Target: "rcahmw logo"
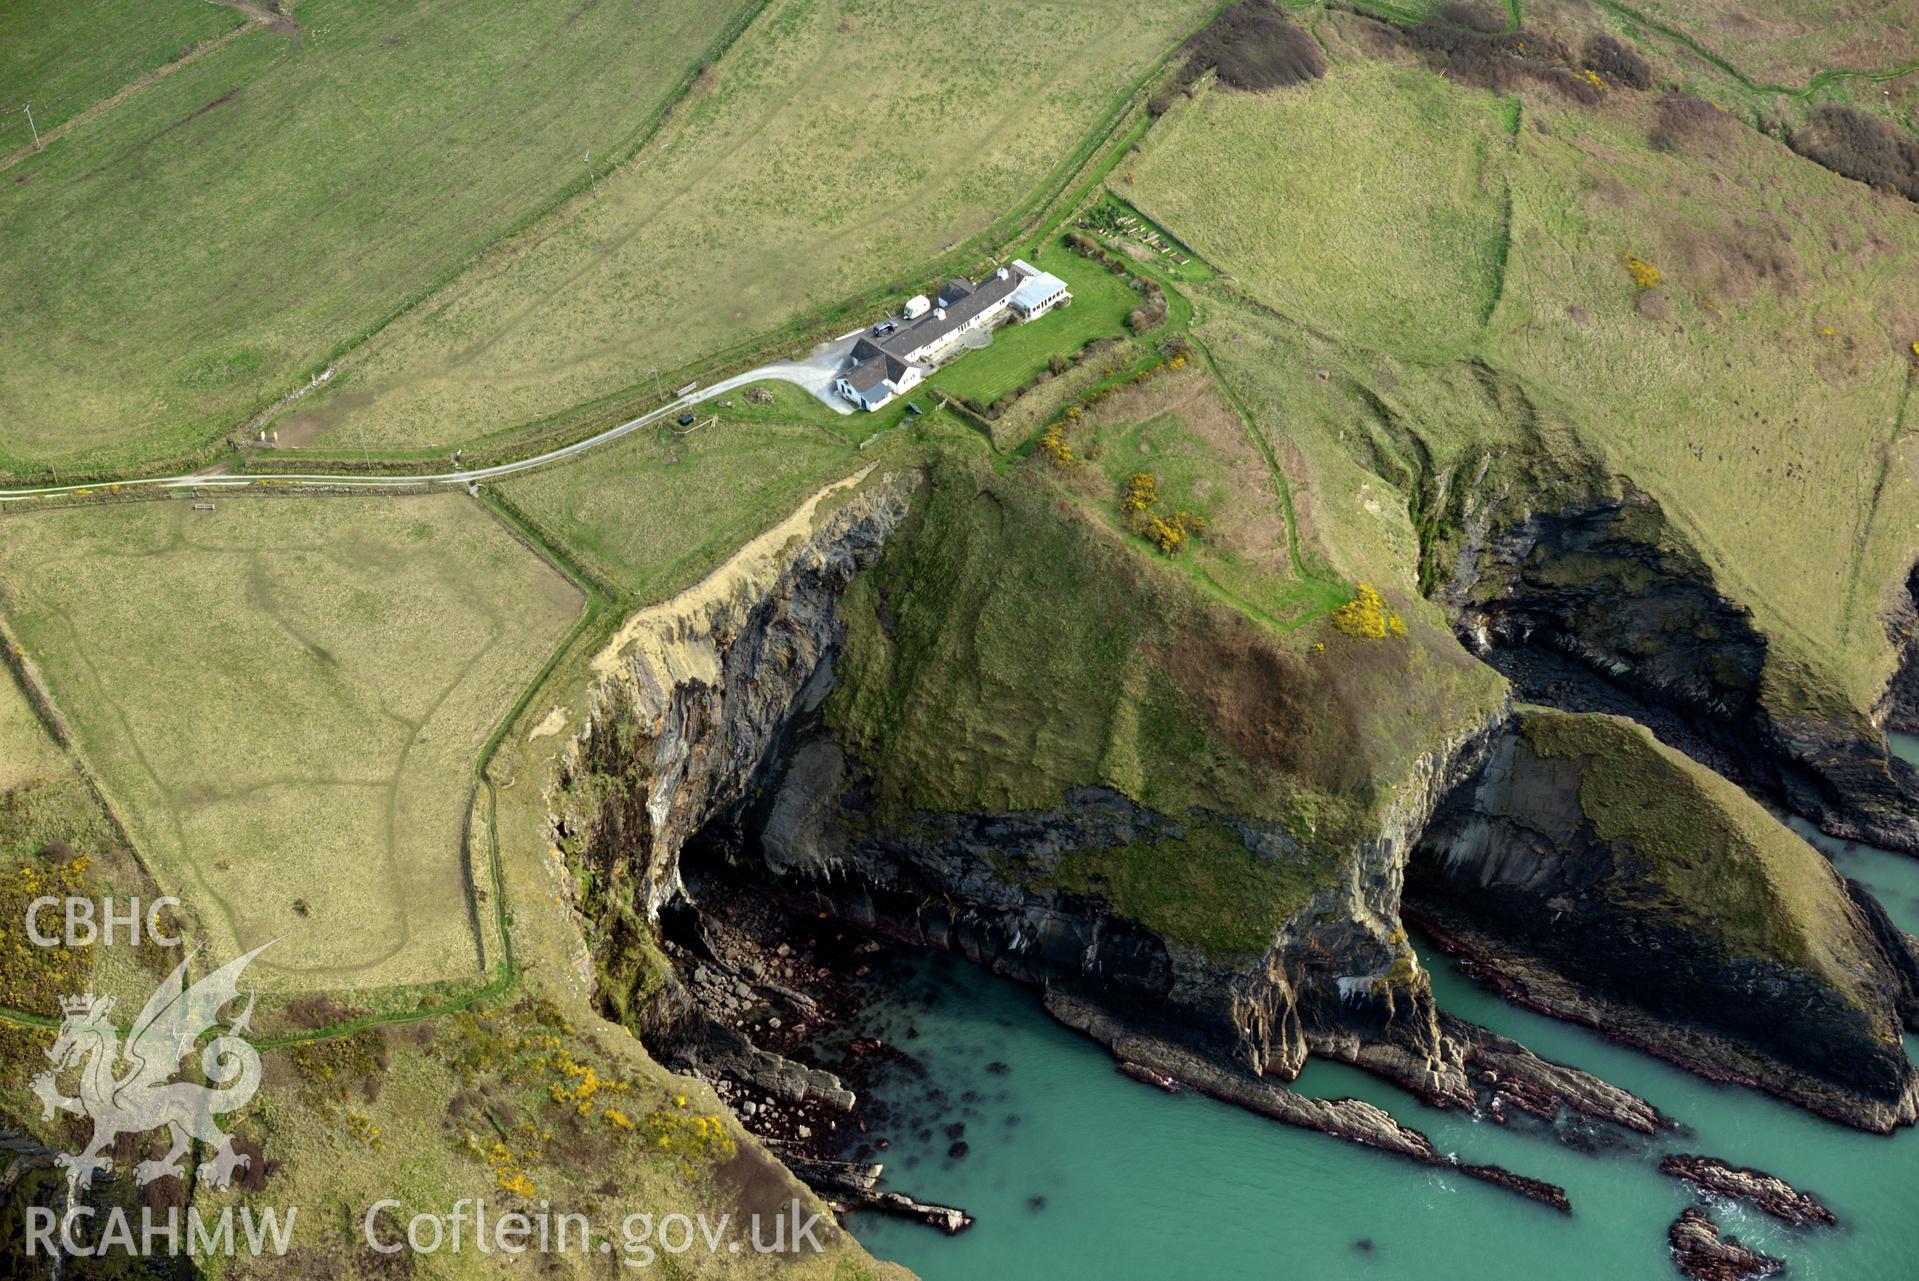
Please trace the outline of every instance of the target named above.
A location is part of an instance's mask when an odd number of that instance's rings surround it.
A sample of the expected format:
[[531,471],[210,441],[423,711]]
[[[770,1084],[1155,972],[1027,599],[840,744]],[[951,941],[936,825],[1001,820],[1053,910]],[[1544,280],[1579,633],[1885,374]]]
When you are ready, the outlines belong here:
[[[130,1257],[150,1258],[185,1255],[196,1258],[231,1256],[242,1251],[253,1256],[284,1255],[289,1247],[299,1208],[287,1207],[283,1222],[277,1209],[268,1207],[255,1214],[252,1207],[241,1205],[236,1216],[233,1206],[224,1207],[210,1222],[191,1206],[182,1214],[178,1207],[169,1207],[162,1216],[149,1207],[141,1207],[137,1225],[125,1209],[117,1206],[99,1217],[91,1206],[77,1206],[61,1216],[47,1206],[29,1206],[27,1212],[27,1252],[28,1256],[103,1257],[117,1252]],[[97,1236],[89,1228],[96,1216],[103,1220]]]
[[[81,1200],[96,1174],[112,1171],[112,1159],[102,1154],[120,1136],[167,1128],[171,1144],[163,1158],[139,1162],[133,1173],[136,1186],[167,1176],[185,1176],[182,1161],[194,1139],[213,1147],[211,1158],[197,1165],[196,1178],[211,1189],[225,1188],[250,1161],[214,1119],[248,1104],[261,1082],[259,1051],[245,1039],[254,1005],[251,995],[240,1014],[222,1027],[222,1010],[239,999],[239,976],[271,942],[226,964],[190,986],[185,982],[190,953],[158,987],[133,1022],[124,1043],[109,1017],[114,1001],[89,995],[62,998],[64,1020],[47,1055],[53,1066],[31,1083],[48,1121],[60,1110],[91,1119],[94,1133],[81,1151],[54,1158],[68,1173],[69,1210],[56,1227],[54,1210],[29,1207],[29,1252],[41,1247],[75,1255],[140,1248],[163,1238],[171,1250],[233,1248],[231,1208],[211,1228],[190,1208],[183,1227],[177,1216],[158,1223],[146,1212],[138,1238],[124,1209],[111,1208],[96,1244],[86,1242],[77,1222],[95,1215]],[[269,1246],[283,1251],[298,1212],[290,1207],[283,1225],[271,1211],[257,1219],[243,1208],[242,1225],[246,1246],[257,1253]],[[219,1031],[198,1053],[209,1086],[172,1080],[204,1033]],[[77,1096],[63,1095],[58,1078],[69,1069],[78,1070]]]

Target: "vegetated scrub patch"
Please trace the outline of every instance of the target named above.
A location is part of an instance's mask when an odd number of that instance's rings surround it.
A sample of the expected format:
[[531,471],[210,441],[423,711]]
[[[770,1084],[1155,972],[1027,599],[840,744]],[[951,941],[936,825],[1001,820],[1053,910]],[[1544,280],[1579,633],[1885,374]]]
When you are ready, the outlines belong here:
[[1101,850],[1077,850],[1065,854],[1053,879],[1060,887],[1103,896],[1115,911],[1141,922],[1162,935],[1221,959],[1264,952],[1292,916],[1338,867],[1325,851],[1293,858],[1254,851],[1234,828],[1210,816],[1196,815],[1174,836]]
[[1810,123],[1791,132],[1792,148],[1836,173],[1919,201],[1919,140],[1899,130],[1892,122],[1843,105],[1827,103],[1816,110]]
[[222,498],[211,513],[177,500],[36,513],[0,520],[0,577],[10,618],[162,884],[200,917],[216,957],[282,939],[253,966],[264,986],[280,991],[383,986],[475,977],[479,962],[462,845],[474,764],[484,739],[577,615],[580,594],[474,502],[454,495],[382,499]]
[[1471,340],[1497,287],[1507,137],[1499,104],[1489,96],[1456,88],[1425,69],[1363,63],[1336,66],[1321,79],[1273,95],[1207,91],[1173,108],[1149,137],[1143,155],[1121,168],[1120,188],[1132,202],[1271,307],[1357,344],[1395,351],[1448,352]]
[[1205,520],[1205,530],[1191,539],[1178,560],[1235,601],[1280,622],[1290,621],[1306,604],[1288,554],[1288,531],[1284,508],[1273,473],[1242,420],[1203,370],[1180,362],[1187,367],[1125,387],[1069,421],[1065,435],[1079,464],[1051,468],[1062,485],[1079,497],[1088,512],[1120,532],[1130,528],[1116,501],[1135,473],[1154,477],[1158,498],[1150,514],[1191,513]]
[[[10,672],[0,671],[0,1006],[58,1019],[60,999],[84,990],[139,1003],[151,992],[155,979],[176,964],[179,955],[148,940],[128,940],[122,932],[104,944],[42,946],[28,938],[26,927],[29,906],[43,897],[113,897],[122,904],[133,898],[148,906],[159,895],[77,769],[72,757],[52,738]],[[9,1083],[25,1083],[28,1072],[13,1073],[50,1044],[52,1034],[0,1021],[0,1068]],[[191,939],[191,920],[168,910],[159,919],[163,929]],[[62,935],[60,906],[43,911],[38,922],[41,930]]]
[[[542,213],[584,176],[583,152],[604,164],[628,149],[747,2],[658,6],[638,21],[629,6],[399,6],[372,0],[302,0],[297,39],[261,27],[225,44],[11,169],[0,184],[0,218],[10,230],[0,276],[0,474],[43,476],[46,464],[113,466],[200,448],[316,375],[335,353],[435,286],[504,233]],[[224,22],[232,11],[200,3]]]
[[[239,10],[198,0],[15,0],[0,8],[0,85],[6,86],[4,108],[0,108],[0,157],[33,143],[33,128],[43,135],[143,76],[185,56],[197,45],[247,22]],[[33,105],[31,129],[22,105]]]
[[1325,74],[1326,62],[1312,34],[1292,21],[1272,0],[1241,0],[1227,7],[1189,43],[1185,74],[1190,77],[1215,69],[1220,85],[1258,92],[1303,83]]
[[1840,685],[1855,707],[1871,707],[1893,662],[1882,616],[1905,579],[1919,502],[1911,471],[1911,437],[1897,426],[1910,386],[1919,309],[1910,286],[1919,270],[1910,204],[1831,175],[1749,129],[1682,134],[1678,155],[1645,145],[1670,111],[1641,100],[1598,114],[1547,104],[1535,108],[1550,131],[1522,130],[1514,179],[1512,246],[1506,290],[1489,328],[1488,359],[1517,375],[1617,471],[1651,494],[1706,557],[1723,592],[1751,608],[1779,652]]
[[740,420],[720,409],[720,421],[681,437],[664,428],[638,434],[578,461],[513,478],[498,487],[507,500],[608,583],[641,603],[661,600],[693,584],[751,536],[779,521],[821,486],[859,465],[858,451],[817,424]]
[[309,412],[328,416],[317,444],[423,447],[512,428],[638,385],[655,369],[678,369],[896,279],[1016,209],[1131,84],[1206,12],[1196,0],[1150,7],[1105,0],[1075,7],[993,0],[968,6],[963,20],[936,17],[911,0],[775,0],[726,55],[711,67],[653,149],[602,182],[598,196],[485,265],[441,305],[404,318],[314,399]]

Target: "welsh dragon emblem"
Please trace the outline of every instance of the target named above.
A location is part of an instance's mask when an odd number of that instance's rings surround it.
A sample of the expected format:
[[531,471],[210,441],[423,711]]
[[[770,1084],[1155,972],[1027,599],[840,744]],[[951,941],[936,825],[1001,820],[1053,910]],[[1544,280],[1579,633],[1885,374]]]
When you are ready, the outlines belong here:
[[[171,1080],[204,1034],[220,1026],[222,1009],[237,999],[240,974],[270,943],[243,955],[188,987],[185,973],[195,954],[189,954],[157,988],[131,1026],[124,1045],[108,1017],[114,1001],[89,995],[62,999],[63,1022],[48,1055],[54,1066],[34,1079],[32,1088],[50,1120],[58,1109],[87,1117],[95,1123],[92,1137],[82,1152],[57,1156],[76,1192],[89,1186],[95,1173],[111,1172],[113,1160],[100,1154],[121,1134],[171,1129],[171,1147],[163,1159],[140,1162],[135,1170],[136,1185],[183,1173],[182,1161],[192,1139],[214,1146],[213,1158],[198,1167],[198,1176],[213,1188],[226,1187],[251,1158],[235,1152],[231,1137],[215,1124],[215,1117],[246,1106],[262,1081],[259,1052],[243,1037],[250,1025],[254,999],[200,1050],[200,1062],[209,1086]],[[79,1097],[63,1097],[56,1082],[59,1073],[79,1064]]]

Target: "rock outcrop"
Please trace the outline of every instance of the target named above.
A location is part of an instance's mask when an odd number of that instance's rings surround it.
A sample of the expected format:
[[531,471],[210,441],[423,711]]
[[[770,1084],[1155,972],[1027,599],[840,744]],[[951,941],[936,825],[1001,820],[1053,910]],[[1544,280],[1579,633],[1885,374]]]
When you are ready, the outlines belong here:
[[[1710,569],[1652,498],[1629,487],[1620,496],[1593,495],[1562,509],[1534,511],[1469,541],[1452,580],[1436,593],[1452,612],[1461,637],[1513,680],[1521,697],[1570,711],[1616,712],[1648,724],[1666,741],[1746,786],[1778,797],[1832,834],[1919,854],[1919,770],[1892,754],[1880,725],[1836,697],[1819,695],[1793,662],[1781,659],[1748,610],[1722,594]],[[1878,714],[1912,715],[1900,691],[1919,687],[1919,677],[1896,678]]]
[[1669,1228],[1668,1238],[1673,1260],[1679,1272],[1690,1281],[1744,1281],[1776,1274],[1784,1269],[1783,1261],[1743,1247],[1733,1238],[1721,1236],[1719,1227],[1712,1219],[1697,1209],[1686,1208]]
[[[1249,954],[1221,955],[1184,943],[1114,910],[1100,894],[1062,885],[1061,862],[1076,852],[1131,846],[1219,816],[1173,818],[1148,811],[1109,789],[1077,789],[1054,811],[1013,814],[916,814],[910,823],[880,826],[862,820],[858,769],[828,736],[800,742],[786,768],[770,784],[759,844],[767,868],[785,890],[857,924],[962,955],[996,973],[1029,984],[1081,995],[1161,1026],[1188,1043],[1287,1081],[1297,1076],[1309,1052],[1371,1067],[1438,1101],[1470,1106],[1473,1096],[1460,1064],[1443,1046],[1428,982],[1397,923],[1401,871],[1410,843],[1452,775],[1437,763],[1397,820],[1300,906],[1265,948]],[[1227,828],[1265,858],[1299,857],[1285,832],[1225,817]]]
[[652,945],[657,914],[681,892],[679,854],[692,835],[742,800],[778,738],[810,696],[817,699],[830,654],[843,632],[835,606],[846,585],[904,516],[910,500],[911,477],[868,478],[866,471],[823,491],[780,525],[752,541],[694,589],[632,616],[592,664],[596,680],[585,726],[564,753],[561,771],[549,788],[552,834],[575,892],[604,1001],[616,1015],[636,1024],[667,1024],[686,1014],[691,1000],[668,981]]
[[1500,738],[1477,777],[1446,804],[1424,836],[1408,880],[1408,911],[1443,943],[1485,968],[1515,1000],[1585,1024],[1711,1077],[1760,1087],[1835,1119],[1882,1133],[1919,1117],[1919,1082],[1901,1047],[1901,1011],[1911,1009],[1910,958],[1888,953],[1886,925],[1867,913],[1828,862],[1743,793],[1628,721],[1532,709]]
[[1726,1199],[1748,1201],[1766,1213],[1792,1226],[1836,1226],[1837,1218],[1823,1203],[1772,1175],[1747,1167],[1733,1167],[1720,1159],[1688,1154],[1669,1154],[1660,1161],[1661,1172],[1684,1180],[1705,1192]]

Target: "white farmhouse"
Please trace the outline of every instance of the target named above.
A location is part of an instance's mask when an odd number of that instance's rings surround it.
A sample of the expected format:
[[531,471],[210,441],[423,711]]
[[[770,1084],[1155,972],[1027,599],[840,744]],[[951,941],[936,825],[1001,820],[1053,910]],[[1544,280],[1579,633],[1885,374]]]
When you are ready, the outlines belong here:
[[989,327],[1010,310],[1022,320],[1032,320],[1071,297],[1065,282],[1018,259],[1009,267],[1002,267],[976,284],[959,277],[947,282],[930,303],[922,294],[908,302],[902,323],[860,338],[852,350],[852,364],[835,378],[836,393],[868,410],[875,410],[922,381],[940,359],[950,354],[968,333]]

